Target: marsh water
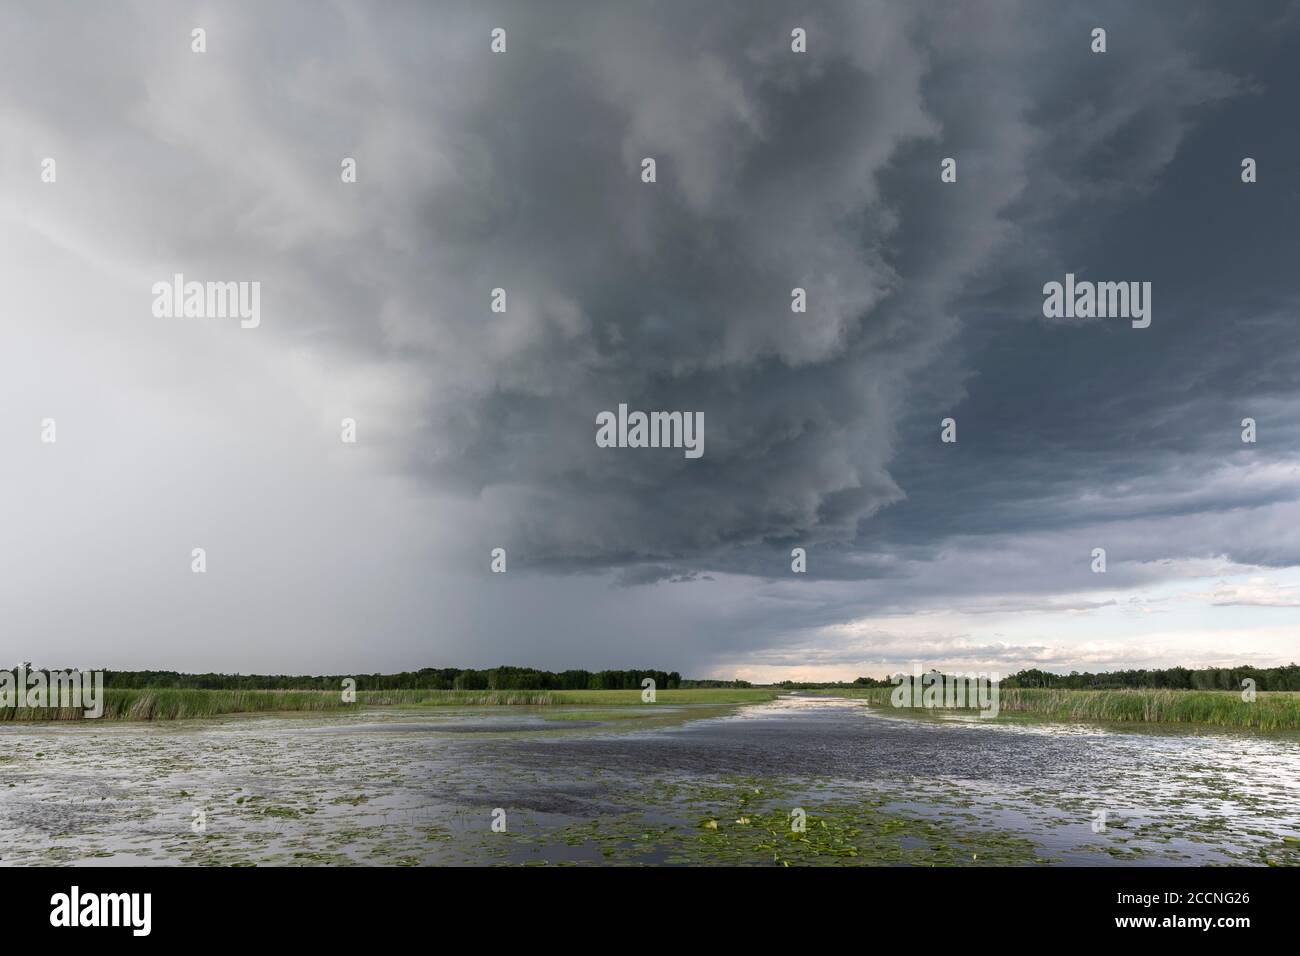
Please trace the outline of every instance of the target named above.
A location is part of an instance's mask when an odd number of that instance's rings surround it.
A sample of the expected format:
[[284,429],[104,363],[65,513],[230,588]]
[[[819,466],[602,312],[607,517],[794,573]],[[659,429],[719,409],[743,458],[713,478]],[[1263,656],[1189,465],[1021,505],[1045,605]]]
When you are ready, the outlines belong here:
[[0,864],[394,865],[536,863],[638,863],[999,865],[1294,864],[1300,861],[1300,739],[1290,736],[911,717],[850,700],[793,696],[736,708],[699,706],[376,709],[343,715],[274,715],[163,723],[0,724]]

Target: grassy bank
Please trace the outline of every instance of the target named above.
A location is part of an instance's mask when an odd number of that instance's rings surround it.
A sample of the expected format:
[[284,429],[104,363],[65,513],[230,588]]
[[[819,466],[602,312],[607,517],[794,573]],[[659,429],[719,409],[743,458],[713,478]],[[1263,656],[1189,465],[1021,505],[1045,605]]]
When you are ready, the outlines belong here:
[[[1008,688],[999,690],[999,711],[1003,714],[1017,714],[1048,720],[1188,724],[1273,731],[1300,730],[1300,692],[1260,692],[1252,703],[1243,702],[1239,693],[1230,691],[1164,690],[1079,690]],[[874,705],[889,707],[892,688],[839,689],[813,692],[822,694],[868,700]]]
[[[356,704],[345,704],[337,691],[144,689],[105,689],[104,720],[153,721],[214,717],[242,713],[298,712],[344,712],[362,707],[587,706],[636,706],[642,704],[640,690],[502,690],[464,691],[420,690],[358,691]],[[1259,693],[1254,703],[1245,703],[1236,692],[1180,690],[1113,690],[1009,689],[1000,690],[999,713],[1047,720],[1182,724],[1279,731],[1300,731],[1300,693],[1274,692]],[[769,701],[783,692],[773,689],[708,688],[657,691],[658,704],[726,705]],[[82,720],[81,709],[23,709],[0,709],[0,721]],[[868,700],[874,705],[889,707],[892,687],[814,690],[809,693]]]
[[[537,706],[580,705],[641,705],[641,690],[547,691],[513,690],[458,691],[420,690],[358,691],[356,704],[345,704],[337,691],[226,690],[154,689],[133,690],[108,688],[105,692],[103,719],[137,721],[202,718],[241,713],[349,711],[364,706],[397,706],[416,707],[524,705]],[[657,704],[731,704],[766,701],[779,695],[775,690],[711,689],[657,691]],[[82,719],[82,709],[9,709],[0,709],[0,721],[49,721]]]

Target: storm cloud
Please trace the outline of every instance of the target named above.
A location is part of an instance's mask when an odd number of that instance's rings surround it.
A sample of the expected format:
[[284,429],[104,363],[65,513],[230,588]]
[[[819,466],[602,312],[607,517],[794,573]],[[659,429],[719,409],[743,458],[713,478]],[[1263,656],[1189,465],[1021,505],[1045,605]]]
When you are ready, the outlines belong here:
[[[1203,659],[1196,640],[1136,652],[1135,628],[1062,649],[1041,621],[1133,607],[1134,590],[1169,587],[1218,608],[1274,614],[1264,628],[1296,625],[1289,583],[1259,577],[1300,566],[1297,514],[1295,187],[1285,169],[1300,144],[1285,122],[1298,20],[1284,5],[1261,5],[1239,20],[1216,4],[1102,4],[1062,11],[1027,3],[735,3],[608,6],[575,3],[327,4],[138,5],[115,11],[56,4],[4,10],[0,217],[8,224],[12,306],[5,333],[15,467],[8,476],[10,598],[31,574],[78,598],[84,610],[24,613],[22,640],[115,664],[155,656],[249,670],[278,660],[327,671],[371,654],[392,666],[497,662],[560,666],[643,661],[677,668],[850,667],[913,658],[991,663]],[[261,281],[259,329],[150,316],[149,285],[179,272],[196,279]],[[1154,323],[1042,318],[1042,285],[1065,276],[1154,283]],[[619,407],[703,412],[706,453],[596,447],[596,414]],[[193,595],[183,558],[201,537],[244,571]],[[57,481],[30,424],[62,407]],[[1001,639],[979,621],[997,613],[1044,616]],[[110,606],[131,619],[94,642],[84,635]],[[257,650],[260,637],[302,632],[279,659]],[[486,573],[489,549],[510,553],[509,586]],[[341,416],[358,421],[357,455],[336,447]],[[162,590],[160,619],[123,606]],[[1095,546],[1112,556],[1105,579],[1087,570]],[[808,575],[790,575],[790,548],[809,551]],[[1240,182],[1241,157],[1260,160],[1259,183]],[[16,502],[61,487],[37,515]],[[1262,660],[1280,654],[1270,639],[1240,649]],[[1244,416],[1258,420],[1259,444],[1239,441]],[[38,179],[47,156],[59,158],[57,186]],[[928,630],[898,619],[958,614]],[[939,420],[952,416],[959,442],[939,442]],[[807,30],[807,54],[790,51],[792,28]],[[339,181],[342,158],[356,159],[357,183]],[[1107,28],[1107,53],[1089,50],[1095,26]],[[207,53],[190,52],[194,26],[207,30]],[[945,157],[957,159],[957,182],[939,180]],[[507,30],[506,53],[488,48],[495,27]],[[807,312],[790,311],[793,288],[806,289]],[[657,182],[641,181],[643,158],[656,160]],[[168,620],[190,637],[169,646]]]

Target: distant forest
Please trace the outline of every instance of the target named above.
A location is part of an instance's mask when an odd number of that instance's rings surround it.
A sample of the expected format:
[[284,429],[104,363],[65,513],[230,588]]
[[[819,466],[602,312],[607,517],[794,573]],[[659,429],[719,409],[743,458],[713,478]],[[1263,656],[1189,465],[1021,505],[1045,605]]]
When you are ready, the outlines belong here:
[[[743,680],[683,679],[679,673],[648,669],[587,671],[578,669],[554,672],[522,667],[503,666],[489,669],[428,668],[391,674],[291,675],[191,674],[172,671],[104,671],[106,687],[128,689],[159,688],[204,689],[338,689],[346,677],[355,678],[357,690],[433,689],[448,690],[579,690],[640,689],[643,678],[653,678],[658,689],[747,688],[755,685]],[[1252,678],[1258,691],[1300,691],[1300,665],[1268,668],[1247,667],[1195,669],[1180,667],[1062,675],[1035,669],[1024,670],[1001,679],[1002,688],[1122,689],[1159,689],[1242,690],[1242,680]],[[851,683],[783,681],[773,686],[789,689],[893,686],[891,680],[860,677]]]
[[[1284,667],[1264,668],[1248,667],[1193,669],[1181,667],[1149,670],[1143,669],[1100,673],[1074,672],[1062,675],[1035,669],[1022,670],[1001,680],[1000,686],[1006,688],[1123,689],[1159,689],[1242,690],[1242,680],[1249,678],[1255,680],[1255,689],[1262,691],[1300,691],[1300,666],[1293,663]],[[862,677],[853,682],[856,686],[879,687],[892,686],[892,681]],[[785,686],[798,686],[786,681]]]
[[1300,691],[1300,666],[1292,663],[1286,666],[1269,668],[1248,667],[1193,669],[1178,667],[1155,670],[1130,670],[1096,674],[1072,672],[1068,675],[1054,674],[1035,669],[1021,671],[1002,681],[1003,687],[1037,687],[1083,689],[1152,688],[1217,690],[1241,690],[1243,679],[1254,679],[1257,691]]
[[289,675],[186,674],[173,671],[105,671],[105,687],[128,689],[159,688],[204,689],[310,689],[337,690],[345,678],[355,678],[357,690],[435,689],[440,690],[578,690],[640,689],[643,678],[653,678],[657,690],[708,685],[718,686],[719,682],[683,681],[679,673],[648,669],[550,672],[528,668],[502,666],[484,670],[448,668],[429,668],[392,674],[350,674],[317,676]]

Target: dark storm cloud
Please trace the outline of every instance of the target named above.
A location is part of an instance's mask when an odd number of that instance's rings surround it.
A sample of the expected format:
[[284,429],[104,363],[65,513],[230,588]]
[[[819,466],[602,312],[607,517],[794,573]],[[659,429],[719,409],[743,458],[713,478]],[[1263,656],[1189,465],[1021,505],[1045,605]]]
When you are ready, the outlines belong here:
[[[1024,500],[1095,480],[1099,470],[1134,478],[1157,468],[1151,456],[1167,445],[1202,446],[1167,420],[1186,391],[1203,400],[1178,360],[1206,348],[1178,324],[1178,236],[1160,235],[1162,255],[1123,254],[1108,235],[1079,267],[1075,223],[1094,217],[1118,222],[1157,191],[1185,136],[1228,102],[1259,91],[1212,58],[1213,31],[1160,13],[1105,10],[1112,50],[1102,59],[1087,52],[1088,19],[1051,19],[1007,6],[909,8],[827,5],[806,17],[813,40],[808,57],[791,57],[777,11],[750,4],[588,18],[576,25],[554,17],[517,22],[508,56],[467,65],[481,99],[437,131],[456,151],[448,182],[428,191],[411,254],[443,264],[384,304],[400,347],[436,357],[442,342],[480,376],[442,394],[416,450],[417,467],[471,490],[495,489],[494,504],[515,516],[516,541],[528,566],[561,569],[653,562],[643,581],[672,579],[662,566],[761,571],[772,560],[753,546],[846,542],[928,486],[898,481],[918,441],[935,491],[947,485],[958,520],[937,528],[939,494],[921,496],[929,519],[903,520],[900,546],[998,520],[1040,521]],[[1041,282],[1073,268],[1084,274],[1154,277],[1162,325],[1145,339],[1120,339],[1116,328],[1047,329],[1024,320],[1039,311]],[[697,462],[664,452],[598,450],[592,442],[594,414],[623,402],[633,409],[692,409],[706,413],[706,456]],[[962,423],[973,470],[930,468],[936,415],[919,435],[912,424],[919,403],[952,410],[972,388],[977,393]],[[1003,371],[991,349],[1001,334],[1018,336],[1007,350],[1019,376],[1051,375],[1060,403],[1027,382],[1015,407],[980,408]],[[982,293],[1003,305],[982,317],[1000,331],[958,336],[961,316]],[[511,293],[511,316],[485,315],[486,290],[499,284]],[[660,183],[646,187],[635,178],[642,155],[658,159]],[[1017,475],[981,475],[1013,443]],[[806,317],[788,311],[790,286],[806,286],[812,305]],[[960,185],[939,184],[938,160],[958,157]],[[1213,350],[1211,376],[1252,360]],[[1070,356],[1067,370],[1025,359],[1038,351]],[[1004,270],[999,255],[1026,265]],[[1235,160],[1222,170],[1231,189]]]
[[[1106,468],[1140,476],[1151,450],[1202,445],[1168,417],[1207,399],[1206,382],[1251,375],[1262,388],[1286,381],[1295,351],[1274,340],[1283,327],[1253,311],[1210,315],[1205,294],[1183,287],[1205,318],[1180,311],[1188,231],[1160,225],[1178,196],[1166,179],[1185,137],[1225,108],[1270,109],[1269,87],[1230,55],[1242,36],[1205,16],[1115,5],[1063,16],[1016,4],[815,4],[794,16],[781,4],[731,3],[604,10],[585,5],[404,5],[368,19],[346,6],[314,8],[309,30],[298,13],[235,5],[205,17],[212,50],[195,59],[179,41],[191,24],[162,7],[142,7],[138,25],[61,8],[48,29],[99,35],[77,73],[96,77],[94,102],[18,47],[8,69],[40,78],[28,108],[43,124],[81,130],[85,160],[118,161],[121,123],[131,123],[148,177],[116,184],[127,225],[113,240],[164,263],[264,271],[280,316],[266,334],[392,368],[407,389],[407,411],[370,431],[404,467],[491,506],[524,568],[592,569],[650,563],[624,580],[659,580],[711,568],[767,572],[773,547],[891,540],[890,547],[922,547],[947,532],[1026,521],[1025,496],[1053,499]],[[1140,335],[1113,328],[1048,329],[1036,321],[1042,282],[1065,272],[1155,279],[1157,323]],[[704,412],[705,456],[595,447],[595,415],[619,406]],[[961,411],[961,458],[936,447],[937,419]],[[357,157],[361,184],[342,192],[323,175],[343,154]],[[1236,147],[1202,154],[1233,189]],[[1226,350],[1206,345],[1225,320],[1250,333]],[[143,62],[138,74],[107,56],[120,42]],[[1106,25],[1111,52],[1091,55],[1087,31]],[[939,159],[958,158],[959,183],[939,182]],[[792,26],[808,29],[808,54],[789,52]],[[489,53],[488,31],[507,28],[508,53]],[[790,313],[791,287],[808,289],[808,313]],[[643,156],[658,160],[658,183],[639,182]],[[487,310],[494,287],[508,292],[507,314]],[[1267,207],[1268,184],[1268,166],[1251,202]],[[872,573],[856,560],[838,573]]]
[[[1293,327],[1300,294],[1291,266],[1300,250],[1294,223],[1298,193],[1281,168],[1252,186],[1240,183],[1240,160],[1249,154],[1270,168],[1300,147],[1296,131],[1273,121],[1295,83],[1294,30],[1278,38],[1264,35],[1267,17],[1220,27],[1214,38],[1199,32],[1184,40],[1220,79],[1200,82],[1199,91],[1236,91],[1225,103],[1212,96],[1179,125],[1184,141],[1176,153],[1161,145],[1158,178],[1134,168],[1141,190],[1120,190],[1107,172],[1111,199],[1100,196],[1086,210],[1067,206],[1050,233],[1051,245],[1017,261],[1006,281],[972,299],[956,352],[970,375],[964,400],[953,404],[918,390],[916,414],[902,430],[892,474],[909,497],[863,527],[862,546],[925,549],[949,536],[1045,531],[1147,517],[1204,515],[1198,541],[1193,520],[1183,531],[1180,555],[1227,555],[1245,563],[1292,565],[1300,556],[1300,541],[1273,528],[1229,535],[1212,516],[1296,500],[1298,490],[1291,464],[1300,445],[1294,410],[1300,359]],[[1070,271],[1087,278],[1152,280],[1156,319],[1146,331],[1113,322],[1050,323],[1040,318],[1040,283]],[[927,440],[940,416],[952,414],[961,422],[961,447],[945,448]],[[1257,445],[1241,444],[1242,418],[1256,418],[1262,438]],[[1158,557],[1175,542],[1156,537],[1141,546],[1146,557]],[[1089,171],[1067,166],[1086,192]]]
[[[1300,150],[1290,102],[1298,19],[1267,3],[1235,16],[1220,4],[812,3],[679,3],[645,5],[513,4],[266,4],[3,7],[0,202],[8,234],[33,253],[10,290],[34,319],[6,329],[6,375],[32,373],[24,421],[62,403],[83,435],[102,434],[115,466],[68,451],[69,495],[38,515],[9,513],[14,594],[42,580],[96,581],[121,607],[81,590],[85,616],[26,622],[45,638],[116,621],[130,647],[137,631],[194,633],[216,648],[237,628],[252,661],[282,633],[348,661],[366,632],[401,666],[428,664],[430,631],[453,663],[495,664],[527,645],[530,664],[623,666],[649,645],[680,669],[733,662],[758,649],[791,659],[850,660],[824,630],[871,615],[957,606],[972,620],[1012,611],[1105,613],[1129,599],[1075,592],[1150,585],[1239,563],[1272,567],[1299,563],[1295,468],[1297,190],[1287,166]],[[264,324],[246,340],[148,320],[144,289],[172,272],[263,281]],[[195,538],[235,530],[214,569],[248,566],[242,583],[213,572],[210,601],[248,615],[225,627],[180,596],[158,623],[129,616]],[[1154,323],[1044,321],[1041,286],[1065,274],[1154,283]],[[595,415],[618,407],[704,411],[705,454],[595,447]],[[59,544],[97,520],[92,491],[132,501],[104,541],[131,540],[130,561],[73,560]],[[936,652],[1039,659],[1060,649],[1027,626],[1012,640],[956,632],[926,637]],[[400,491],[334,457],[342,414],[360,419],[359,459],[407,480]],[[1219,606],[1287,609],[1291,592],[1231,584]],[[51,457],[26,461],[8,501],[25,501],[41,489]],[[508,547],[511,574],[481,581],[488,547]],[[43,155],[61,157],[57,190],[31,175]],[[1113,557],[1105,580],[1087,572],[1088,552],[1104,544]],[[365,577],[321,600],[319,582],[345,580],[359,560]],[[789,550],[809,548],[809,574],[793,579]],[[46,242],[62,268],[31,279]],[[957,417],[959,444],[939,444],[939,420]],[[1260,182],[1239,183],[1243,155],[1260,160]],[[1243,416],[1259,420],[1259,445],[1238,441]],[[192,26],[208,29],[209,53],[188,52]],[[359,183],[339,183],[341,157],[357,158]],[[508,29],[508,53],[489,53],[490,28]],[[1108,29],[1108,53],[1087,51],[1092,27]],[[793,26],[808,28],[809,53],[789,52]],[[809,312],[790,313],[791,287],[808,289]],[[658,159],[658,183],[639,182],[643,156]],[[940,183],[939,161],[957,158],[958,183]],[[508,313],[488,311],[494,287],[508,291]],[[900,655],[919,631],[889,637]]]

